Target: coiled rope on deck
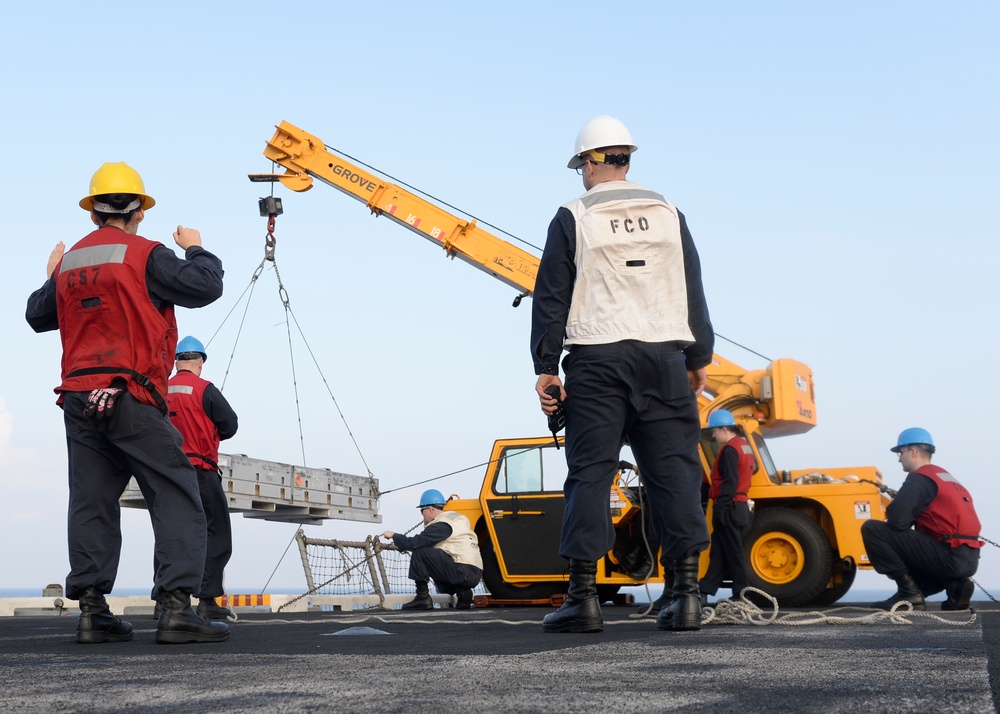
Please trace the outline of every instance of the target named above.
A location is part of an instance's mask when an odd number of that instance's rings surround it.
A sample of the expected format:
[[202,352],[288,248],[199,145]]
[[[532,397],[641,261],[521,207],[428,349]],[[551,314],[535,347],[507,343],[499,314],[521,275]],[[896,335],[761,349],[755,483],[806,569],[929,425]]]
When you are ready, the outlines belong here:
[[[779,616],[779,607],[777,599],[757,588],[749,587],[743,590],[739,600],[721,599],[712,607],[703,608],[702,625],[713,624],[764,626],[771,625],[800,626],[822,624],[873,624],[884,623],[902,625],[916,624],[909,618],[923,618],[954,626],[969,626],[976,622],[977,614],[974,608],[970,608],[970,618],[965,621],[952,620],[930,612],[914,610],[911,603],[904,601],[898,602],[889,610],[875,610],[863,607],[845,606],[822,611],[788,612]],[[748,593],[754,593],[771,602],[771,612],[767,613],[748,598]],[[848,611],[860,611],[858,615],[849,616],[842,614]]]

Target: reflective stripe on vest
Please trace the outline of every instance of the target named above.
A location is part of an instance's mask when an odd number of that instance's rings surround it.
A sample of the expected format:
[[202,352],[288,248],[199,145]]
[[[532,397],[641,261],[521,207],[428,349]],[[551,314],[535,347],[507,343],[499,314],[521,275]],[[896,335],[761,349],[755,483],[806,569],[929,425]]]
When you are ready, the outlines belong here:
[[127,247],[123,244],[106,244],[72,250],[65,255],[60,265],[60,272],[99,265],[106,263],[124,263]]

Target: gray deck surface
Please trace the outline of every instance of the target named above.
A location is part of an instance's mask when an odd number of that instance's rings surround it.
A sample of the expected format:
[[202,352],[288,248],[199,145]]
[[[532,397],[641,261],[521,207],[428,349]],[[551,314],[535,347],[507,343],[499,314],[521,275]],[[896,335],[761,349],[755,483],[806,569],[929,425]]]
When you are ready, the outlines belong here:
[[[708,625],[698,632],[659,632],[653,619],[629,619],[636,607],[604,606],[605,632],[591,635],[543,634],[539,622],[551,608],[516,608],[410,613],[381,611],[241,615],[227,643],[203,645],[155,645],[155,622],[147,616],[131,616],[136,638],[126,644],[76,645],[74,617],[0,617],[0,711],[238,711],[447,712],[735,712],[993,712],[1000,641],[1000,607],[977,602],[975,623],[961,626],[921,617],[907,618],[910,624]],[[929,613],[950,623],[968,623],[968,613]],[[856,617],[866,612],[855,608],[823,611],[840,617]]]

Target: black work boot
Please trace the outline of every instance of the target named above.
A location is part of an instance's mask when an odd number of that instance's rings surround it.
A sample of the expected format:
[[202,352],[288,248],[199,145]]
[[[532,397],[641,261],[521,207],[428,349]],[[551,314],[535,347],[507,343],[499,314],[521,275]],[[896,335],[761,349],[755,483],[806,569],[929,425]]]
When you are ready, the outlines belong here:
[[456,601],[455,608],[462,610],[470,610],[473,606],[474,597],[472,589],[468,588],[461,588],[456,595]]
[[968,609],[975,586],[971,579],[967,578],[953,579],[947,583],[946,588],[947,599],[941,604],[941,611],[959,611]]
[[570,559],[569,564],[570,577],[567,598],[557,611],[545,616],[543,620],[543,631],[548,632],[590,633],[603,631],[603,621],[596,589],[596,562],[575,560]]
[[174,590],[165,594],[161,599],[163,611],[158,622],[155,638],[157,644],[206,643],[227,641],[230,635],[228,624],[221,622],[213,622],[196,613],[191,607],[189,594],[179,590]]
[[232,613],[229,608],[220,606],[216,603],[214,598],[199,598],[199,602],[196,610],[197,614],[209,620],[218,621],[227,621]]
[[660,610],[657,622],[658,628],[664,630],[687,631],[700,629],[702,610],[698,576],[699,566],[699,555],[694,555],[682,560],[675,561],[675,575],[673,585],[673,599],[667,607]]
[[889,577],[897,583],[897,592],[889,598],[883,601],[874,603],[870,606],[875,609],[887,610],[891,610],[896,603],[903,602],[910,602],[913,610],[918,610],[923,611],[927,609],[923,595],[913,579],[907,572],[902,574],[894,577]]
[[79,601],[79,605],[81,612],[77,628],[77,642],[87,644],[109,642],[119,642],[128,641],[133,638],[133,629],[130,623],[122,620],[111,612],[103,594],[93,587],[85,590]]
[[423,582],[415,581],[416,593],[414,599],[401,605],[401,609],[406,610],[432,610],[434,606],[429,591],[429,587],[427,582]]

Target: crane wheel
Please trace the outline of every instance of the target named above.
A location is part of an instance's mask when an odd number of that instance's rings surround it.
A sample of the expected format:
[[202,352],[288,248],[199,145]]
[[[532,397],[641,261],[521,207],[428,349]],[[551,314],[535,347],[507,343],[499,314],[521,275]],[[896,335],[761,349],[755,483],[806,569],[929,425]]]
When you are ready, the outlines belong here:
[[764,508],[755,512],[750,532],[744,542],[748,566],[749,584],[775,597],[782,607],[800,607],[808,604],[824,593],[832,575],[832,548],[822,528],[805,514],[786,507]]

